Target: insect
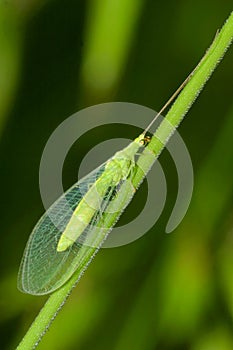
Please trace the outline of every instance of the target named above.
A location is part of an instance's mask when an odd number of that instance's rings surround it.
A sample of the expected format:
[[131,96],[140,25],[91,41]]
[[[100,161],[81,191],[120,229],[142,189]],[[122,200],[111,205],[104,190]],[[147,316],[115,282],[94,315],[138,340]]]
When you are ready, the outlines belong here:
[[[177,95],[192,76],[193,71],[168,101],[148,126],[145,131],[126,147],[117,153],[106,162],[75,184],[65,193],[45,212],[32,231],[25,249],[18,275],[18,288],[24,292],[35,295],[48,294],[60,287],[70,278],[77,268],[84,268],[87,254],[91,252],[95,253],[107,237],[108,233],[132,198],[136,190],[133,185],[133,178],[137,164],[136,155],[142,149],[146,150],[150,140],[147,132],[157,118]],[[148,151],[153,156],[152,152]]]
[[117,153],[105,163],[89,174],[73,186],[56,201],[41,218],[33,230],[26,247],[19,272],[18,283],[19,289],[30,294],[46,294],[56,289],[64,283],[73,273],[81,262],[85,255],[86,250],[92,248],[98,248],[109,231],[106,219],[107,214],[111,217],[117,212],[121,213],[136,191],[131,182],[135,167],[135,155],[144,144],[149,142],[149,138],[143,134],[138,137],[125,148]]

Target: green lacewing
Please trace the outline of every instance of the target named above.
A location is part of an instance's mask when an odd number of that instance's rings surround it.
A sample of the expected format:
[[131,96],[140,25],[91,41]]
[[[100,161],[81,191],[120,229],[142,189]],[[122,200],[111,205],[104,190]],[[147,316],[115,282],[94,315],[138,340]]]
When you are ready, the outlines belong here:
[[[146,150],[151,138],[145,135],[157,118],[178,94],[187,83],[194,72],[196,67],[162,108],[145,130],[126,147],[118,152],[106,162],[69,188],[43,215],[34,228],[27,243],[21,263],[18,276],[18,288],[23,292],[36,295],[48,294],[62,286],[73,274],[78,269],[83,272],[93,256],[101,246],[110,231],[133,196],[136,190],[133,185],[132,180],[137,165],[136,156],[142,149]],[[155,157],[151,151],[149,151],[150,156]],[[86,256],[90,256],[89,261]]]

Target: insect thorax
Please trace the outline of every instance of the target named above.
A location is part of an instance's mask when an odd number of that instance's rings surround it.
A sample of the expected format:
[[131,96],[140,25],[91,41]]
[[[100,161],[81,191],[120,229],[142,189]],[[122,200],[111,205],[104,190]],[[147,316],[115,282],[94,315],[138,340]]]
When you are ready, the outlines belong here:
[[[116,156],[111,159],[107,164],[106,166],[106,170],[110,170],[108,171],[111,172],[113,183],[117,183],[116,184],[120,182],[120,180],[126,179],[129,173],[131,167],[132,161],[132,159],[125,157],[124,158],[122,154],[116,154]],[[134,163],[134,159],[133,158],[133,163]]]

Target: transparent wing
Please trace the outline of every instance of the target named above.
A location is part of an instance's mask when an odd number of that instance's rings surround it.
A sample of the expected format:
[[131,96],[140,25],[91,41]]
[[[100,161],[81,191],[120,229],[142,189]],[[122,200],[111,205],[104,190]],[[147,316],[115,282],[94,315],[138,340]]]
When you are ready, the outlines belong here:
[[[99,177],[105,169],[105,163],[81,180],[75,184],[54,203],[41,218],[33,230],[29,238],[20,267],[18,278],[18,288],[24,292],[31,294],[38,295],[46,294],[55,290],[64,284],[71,276],[77,268],[84,268],[87,264],[87,256],[94,255],[106,237],[109,231],[108,222],[111,218],[111,213],[119,211],[119,216],[123,209],[126,196],[131,198],[133,194],[132,186],[130,181],[122,181],[118,186],[116,195],[116,188],[113,186],[108,188],[99,209],[93,217],[90,223],[79,238],[73,245],[63,252],[57,252],[57,244],[74,211],[81,200],[90,187]],[[102,216],[108,211],[110,215]]]
[[75,184],[54,203],[41,218],[33,230],[29,238],[20,267],[18,278],[18,286],[20,290],[32,294],[44,294],[56,289],[64,283],[71,275],[73,271],[72,264],[73,260],[81,253],[80,244],[75,242],[70,248],[63,252],[57,252],[57,244],[76,207],[89,188],[98,178],[103,172],[105,168],[105,163]]

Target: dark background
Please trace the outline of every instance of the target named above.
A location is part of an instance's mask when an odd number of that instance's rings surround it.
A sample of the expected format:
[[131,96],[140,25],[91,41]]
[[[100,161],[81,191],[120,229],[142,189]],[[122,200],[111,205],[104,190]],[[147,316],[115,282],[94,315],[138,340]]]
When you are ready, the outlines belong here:
[[[0,2],[0,118],[1,204],[0,256],[1,266],[0,295],[1,349],[11,349],[19,342],[47,298],[35,297],[18,292],[16,284],[18,267],[25,245],[33,226],[44,211],[39,193],[38,174],[41,155],[47,140],[55,128],[70,115],[85,107],[102,102],[123,101],[140,104],[158,110],[198,62],[231,11],[232,1],[164,1],[140,0],[38,1],[5,1]],[[181,225],[170,235],[163,234],[177,194],[177,178],[174,165],[166,150],[161,156],[161,162],[167,178],[168,194],[165,210],[153,229],[134,243],[118,248],[101,250],[39,346],[40,349],[79,349],[150,350],[154,349],[229,350],[233,349],[232,322],[233,308],[232,255],[233,205],[232,201],[233,169],[232,136],[233,119],[232,88],[233,77],[231,48],[187,116],[179,130],[189,150],[193,162],[195,181],[192,203]],[[85,153],[101,140],[116,137],[127,137],[125,128],[108,126],[91,131],[72,148],[64,167],[64,187],[68,188],[76,179],[78,165]],[[135,130],[128,128],[128,137],[136,136]],[[124,215],[134,216],[135,205]],[[142,203],[146,197],[141,190]]]

